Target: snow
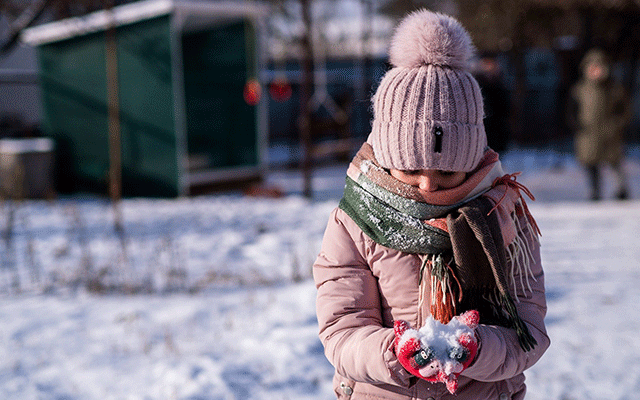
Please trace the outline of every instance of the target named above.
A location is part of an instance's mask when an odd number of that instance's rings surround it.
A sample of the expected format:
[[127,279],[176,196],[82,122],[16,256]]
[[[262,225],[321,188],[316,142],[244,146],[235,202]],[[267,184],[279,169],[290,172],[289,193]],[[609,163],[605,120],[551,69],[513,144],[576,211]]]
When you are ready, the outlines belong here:
[[[441,368],[444,370],[445,374],[449,375],[453,372],[461,372],[462,363],[457,360],[451,358],[450,352],[452,348],[460,348],[460,338],[464,335],[469,338],[473,338],[474,334],[472,329],[455,318],[447,324],[443,324],[429,316],[425,322],[425,325],[418,330],[418,338],[421,343],[423,348],[427,348],[432,351],[434,355],[441,364]],[[432,376],[435,372],[431,370],[429,375],[422,374],[424,376]]]
[[[314,201],[302,199],[302,176],[298,171],[271,170],[266,183],[280,186],[288,195],[281,199],[249,198],[233,192],[173,200],[133,199],[123,201],[124,246],[114,231],[112,207],[101,198],[83,196],[45,201],[0,204],[0,321],[0,399],[239,399],[333,399],[331,385],[332,371],[317,336],[314,287],[309,269],[320,247],[324,228],[331,209],[337,205],[344,182],[346,164],[319,168],[314,174]],[[541,360],[527,372],[528,400],[637,399],[640,386],[640,199],[640,150],[632,149],[624,166],[630,177],[632,200],[624,202],[610,200],[614,189],[611,170],[605,172],[607,200],[596,203],[586,201],[588,191],[586,175],[570,156],[547,151],[512,150],[502,158],[505,172],[524,171],[518,180],[531,189],[538,200],[527,202],[541,229],[542,256],[545,269],[548,304],[547,329],[553,343]],[[112,293],[100,294],[82,289],[87,270],[103,273],[103,282],[119,287],[139,288],[139,294]],[[7,227],[10,214],[13,218],[10,242]]]
[[184,0],[143,0],[117,6],[110,10],[100,10],[81,16],[68,18],[35,26],[24,30],[21,36],[21,40],[28,45],[37,46],[103,31],[112,25],[117,27],[136,23],[172,13],[179,14],[182,18],[186,15],[206,16],[209,23],[218,23],[228,17],[236,18],[242,16],[262,17],[266,14],[268,9],[254,4],[239,4],[232,2],[208,2]]
[[54,143],[52,139],[48,138],[15,139],[8,139],[0,139],[0,154],[13,154],[36,153],[44,153],[52,151],[54,147]]

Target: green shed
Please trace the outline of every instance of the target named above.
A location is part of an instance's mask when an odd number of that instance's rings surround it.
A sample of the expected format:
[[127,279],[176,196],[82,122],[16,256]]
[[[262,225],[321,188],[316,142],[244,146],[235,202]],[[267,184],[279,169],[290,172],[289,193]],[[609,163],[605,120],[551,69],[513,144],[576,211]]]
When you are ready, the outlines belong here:
[[88,191],[107,192],[109,177],[109,138],[107,72],[107,32],[112,33],[116,43],[117,87],[118,128],[120,139],[120,164],[123,196],[187,196],[194,187],[232,181],[260,178],[265,169],[268,126],[266,100],[260,93],[259,73],[263,62],[261,51],[266,13],[263,7],[247,3],[147,0],[119,6],[109,10],[37,26],[24,31],[23,41],[37,48],[43,114],[42,125],[44,132],[56,141],[56,179],[58,190],[65,192]]

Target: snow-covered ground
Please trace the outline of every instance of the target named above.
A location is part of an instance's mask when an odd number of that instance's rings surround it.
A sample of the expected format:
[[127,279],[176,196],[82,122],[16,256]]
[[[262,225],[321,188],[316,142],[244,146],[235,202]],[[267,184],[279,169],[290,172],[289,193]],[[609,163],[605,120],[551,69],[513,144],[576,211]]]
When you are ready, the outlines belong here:
[[[346,165],[319,168],[314,175],[314,201],[303,200],[301,176],[294,171],[271,171],[267,183],[280,186],[288,195],[281,199],[252,198],[230,193],[173,200],[130,199],[122,203],[125,226],[124,245],[114,232],[110,204],[95,198],[62,199],[52,202],[33,201],[0,205],[0,322],[0,399],[221,399],[331,399],[332,368],[324,357],[315,319],[315,289],[310,277],[310,266],[318,251],[327,217],[340,198]],[[530,400],[639,399],[640,393],[640,200],[587,202],[587,178],[571,157],[543,151],[512,150],[502,159],[507,172],[524,171],[519,179],[538,196],[529,206],[544,234],[541,239],[549,308],[547,326],[553,344],[540,362],[527,372]],[[101,277],[101,282],[151,294],[98,294],[82,289],[88,276]],[[636,148],[624,164],[630,178],[633,199],[640,199],[640,155]],[[613,191],[611,171],[606,172],[608,198]],[[8,215],[14,215],[10,239],[7,230]]]

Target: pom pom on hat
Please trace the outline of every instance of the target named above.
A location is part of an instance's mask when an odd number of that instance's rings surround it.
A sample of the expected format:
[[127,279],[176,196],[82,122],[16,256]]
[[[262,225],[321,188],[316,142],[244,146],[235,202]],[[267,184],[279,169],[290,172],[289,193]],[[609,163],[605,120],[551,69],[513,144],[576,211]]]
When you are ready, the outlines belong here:
[[396,67],[415,68],[425,65],[447,66],[452,68],[468,70],[470,66],[469,62],[476,50],[468,33],[456,19],[446,15],[432,12],[423,9],[410,14],[398,25],[392,38],[389,53],[391,64]]

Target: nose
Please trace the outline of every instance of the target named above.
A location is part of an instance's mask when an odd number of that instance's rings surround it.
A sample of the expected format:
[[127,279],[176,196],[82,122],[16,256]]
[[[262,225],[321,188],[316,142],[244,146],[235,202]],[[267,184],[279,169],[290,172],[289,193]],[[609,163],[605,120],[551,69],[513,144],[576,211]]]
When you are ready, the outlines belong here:
[[419,180],[418,186],[421,190],[429,192],[432,191],[436,191],[438,188],[438,183],[437,179],[433,176],[429,174],[422,174],[424,175],[420,175]]

